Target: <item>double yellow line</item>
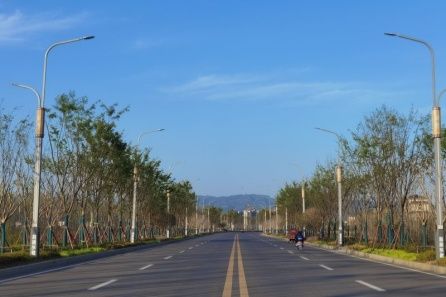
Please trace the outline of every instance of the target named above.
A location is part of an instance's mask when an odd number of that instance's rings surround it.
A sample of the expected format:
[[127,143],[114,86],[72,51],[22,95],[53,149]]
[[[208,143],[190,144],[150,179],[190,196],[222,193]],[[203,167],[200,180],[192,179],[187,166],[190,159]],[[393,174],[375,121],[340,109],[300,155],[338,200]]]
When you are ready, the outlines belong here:
[[247,284],[244,271],[243,261],[240,247],[238,234],[235,234],[234,240],[229,261],[226,277],[224,288],[223,292],[222,297],[231,297],[232,293],[232,288],[234,272],[235,256],[237,252],[237,259],[238,269],[239,283],[240,297],[249,297],[248,289],[247,288]]

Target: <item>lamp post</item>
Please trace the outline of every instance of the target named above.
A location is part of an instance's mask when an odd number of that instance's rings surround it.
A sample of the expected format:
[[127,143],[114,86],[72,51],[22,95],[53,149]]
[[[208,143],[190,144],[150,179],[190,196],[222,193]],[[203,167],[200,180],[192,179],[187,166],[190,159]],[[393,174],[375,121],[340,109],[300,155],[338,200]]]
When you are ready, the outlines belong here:
[[[136,158],[135,157],[135,162],[133,170],[133,178],[134,182],[133,187],[133,193],[132,214],[131,230],[130,237],[130,242],[133,243],[135,242],[136,220],[136,213],[137,195],[137,191],[139,176],[139,174],[137,166]],[[137,153],[142,137],[148,134],[158,132],[164,131],[166,129],[155,129],[157,130],[152,130],[141,133],[137,139],[136,152]]]
[[[343,226],[342,221],[343,223],[342,216],[342,166],[341,161],[339,155],[338,156],[338,164],[337,164],[335,173],[337,185],[338,185],[338,242],[338,246],[342,246],[343,244]],[[325,129],[321,128],[315,128],[318,130],[335,135],[337,138],[339,145],[340,143],[341,137],[337,133],[330,130]]]
[[195,234],[198,235],[198,198],[195,205]]
[[167,190],[167,221],[166,238],[169,239],[170,237],[170,190]]
[[45,113],[44,104],[46,92],[46,77],[48,56],[52,49],[58,46],[79,41],[93,39],[95,36],[86,36],[57,42],[49,46],[46,51],[44,57],[43,71],[42,88],[41,95],[33,88],[29,86],[21,84],[13,84],[14,86],[24,88],[32,91],[36,96],[38,100],[38,105],[36,115],[35,138],[36,138],[35,149],[35,165],[33,177],[34,182],[33,201],[31,235],[31,240],[30,255],[38,258],[40,245],[39,214],[40,189],[41,177],[41,168],[42,146],[44,135],[44,129]]
[[432,113],[432,130],[434,146],[435,172],[435,192],[436,202],[437,224],[435,240],[436,252],[436,258],[439,259],[444,257],[444,243],[443,220],[443,191],[442,186],[441,147],[441,115],[439,103],[440,98],[444,93],[444,89],[437,98],[436,93],[436,77],[435,73],[436,69],[435,62],[435,53],[430,44],[425,41],[409,36],[396,33],[384,33],[386,36],[397,37],[411,41],[424,45],[429,51],[431,59],[432,91],[433,104]]
[[306,209],[305,206],[305,187],[306,183],[304,177],[303,172],[298,164],[292,163],[292,165],[296,166],[296,167],[301,175],[302,177],[301,198],[302,196],[302,213],[304,214]]

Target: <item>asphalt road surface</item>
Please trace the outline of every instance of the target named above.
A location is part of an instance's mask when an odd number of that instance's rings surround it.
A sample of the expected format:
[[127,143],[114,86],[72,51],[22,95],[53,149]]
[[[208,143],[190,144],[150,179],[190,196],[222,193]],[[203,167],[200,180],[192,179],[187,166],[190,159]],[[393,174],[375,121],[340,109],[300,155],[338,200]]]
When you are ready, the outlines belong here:
[[394,296],[446,296],[446,277],[374,262],[306,246],[298,251],[293,245],[283,241],[264,237],[259,233],[236,233],[228,232],[162,245],[150,247],[87,262],[46,269],[31,266],[26,272],[21,271],[14,275],[0,271],[0,296],[197,296],[220,296],[224,297],[239,296],[245,297],[252,296]]

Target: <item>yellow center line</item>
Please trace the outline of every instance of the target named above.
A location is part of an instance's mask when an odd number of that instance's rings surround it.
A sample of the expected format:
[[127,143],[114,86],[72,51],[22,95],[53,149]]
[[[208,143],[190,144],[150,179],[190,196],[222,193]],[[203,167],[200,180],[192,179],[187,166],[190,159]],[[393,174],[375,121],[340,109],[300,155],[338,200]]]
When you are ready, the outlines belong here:
[[231,297],[232,293],[232,286],[234,267],[234,259],[236,247],[236,244],[237,234],[234,238],[234,240],[230,256],[226,277],[223,294],[222,293],[222,297]]
[[239,283],[240,293],[240,297],[249,297],[249,296],[246,279],[245,276],[243,262],[242,257],[239,240],[238,235],[237,238],[237,245],[238,261],[238,265]]

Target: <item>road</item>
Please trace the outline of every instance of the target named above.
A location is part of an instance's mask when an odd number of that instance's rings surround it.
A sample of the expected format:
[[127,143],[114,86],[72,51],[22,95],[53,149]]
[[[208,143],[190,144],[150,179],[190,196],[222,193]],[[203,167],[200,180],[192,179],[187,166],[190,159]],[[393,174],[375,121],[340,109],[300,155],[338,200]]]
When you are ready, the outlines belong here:
[[259,233],[237,233],[227,232],[148,248],[58,268],[48,271],[37,270],[14,276],[9,275],[7,279],[0,277],[0,296],[185,296],[220,296],[224,297],[239,296],[247,297],[252,296],[375,296],[446,296],[446,277],[414,271],[348,256],[307,246],[301,251],[296,250],[292,244],[263,236]]

